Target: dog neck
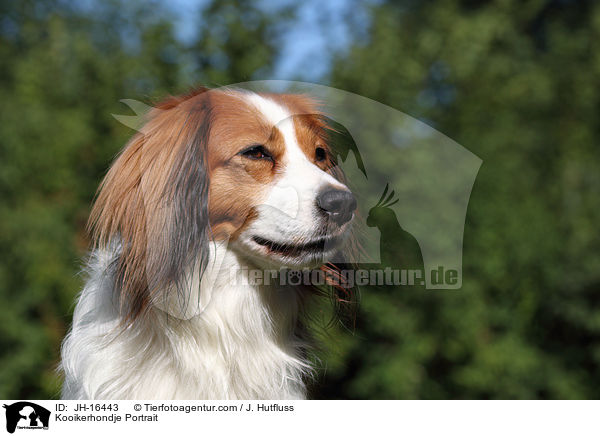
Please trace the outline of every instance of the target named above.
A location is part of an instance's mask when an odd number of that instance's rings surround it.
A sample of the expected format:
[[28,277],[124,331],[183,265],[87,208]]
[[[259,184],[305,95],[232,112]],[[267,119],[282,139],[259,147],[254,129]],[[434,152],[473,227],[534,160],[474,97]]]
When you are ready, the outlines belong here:
[[176,398],[187,399],[279,399],[302,398],[306,395],[303,378],[310,369],[303,356],[306,344],[297,335],[300,294],[294,287],[249,283],[247,272],[254,266],[224,246],[215,245],[208,265],[202,277],[190,277],[188,294],[172,293],[176,298],[165,299],[150,310],[148,316],[137,320],[124,330],[119,328],[121,319],[113,300],[113,289],[109,266],[114,254],[99,252],[95,253],[90,264],[90,277],[79,299],[74,315],[73,326],[63,346],[63,369],[65,373],[63,398],[128,399]]

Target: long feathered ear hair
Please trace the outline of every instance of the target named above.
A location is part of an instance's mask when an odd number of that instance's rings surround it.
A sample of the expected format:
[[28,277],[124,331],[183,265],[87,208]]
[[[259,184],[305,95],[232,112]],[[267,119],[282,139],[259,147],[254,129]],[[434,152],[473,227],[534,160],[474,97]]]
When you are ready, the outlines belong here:
[[200,88],[187,96],[167,99],[150,112],[148,122],[131,140],[116,159],[100,186],[98,196],[91,213],[89,224],[95,248],[114,250],[118,253],[114,263],[114,285],[123,321],[128,324],[146,313],[152,304],[160,300],[169,289],[183,289],[189,267],[198,268],[201,275],[207,263],[209,230],[208,199],[208,181],[205,158],[211,123],[210,93]]

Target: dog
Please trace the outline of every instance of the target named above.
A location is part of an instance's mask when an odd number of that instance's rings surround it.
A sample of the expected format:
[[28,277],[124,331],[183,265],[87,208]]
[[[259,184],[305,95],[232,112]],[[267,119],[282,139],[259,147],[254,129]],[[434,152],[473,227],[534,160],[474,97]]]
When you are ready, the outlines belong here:
[[75,307],[72,326],[63,343],[61,369],[64,374],[63,399],[306,399],[306,380],[313,369],[306,354],[309,344],[300,315],[310,292],[304,284],[292,285],[278,281],[252,283],[243,275],[249,271],[321,268],[345,246],[358,202],[344,181],[327,142],[328,130],[316,101],[303,94],[262,94],[234,88],[199,89],[186,95],[168,98],[150,111],[147,122],[118,155],[101,184],[90,217],[90,229],[94,243],[87,266],[87,280]]

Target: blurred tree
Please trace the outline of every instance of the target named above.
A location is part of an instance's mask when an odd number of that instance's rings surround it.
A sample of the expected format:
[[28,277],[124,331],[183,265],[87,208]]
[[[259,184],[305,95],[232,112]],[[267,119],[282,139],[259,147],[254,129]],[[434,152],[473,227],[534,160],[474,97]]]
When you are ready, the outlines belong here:
[[205,85],[220,86],[244,82],[254,79],[268,77],[268,73],[273,70],[274,62],[277,58],[281,45],[281,35],[287,25],[294,16],[294,8],[290,6],[277,6],[271,13],[258,6],[257,2],[246,0],[224,0],[212,2],[202,10],[202,26],[197,39],[191,46],[191,56],[193,64],[201,74]]
[[[122,111],[118,101],[131,93],[130,84],[135,81],[153,80],[152,88],[167,89],[174,85],[171,71],[174,61],[148,55],[158,53],[169,42],[167,37],[152,39],[152,34],[166,31],[171,24],[163,20],[148,20],[148,10],[140,8],[131,23],[118,15],[118,2],[107,2],[92,14],[85,14],[61,2],[17,1],[3,3],[0,49],[2,68],[0,95],[4,102],[0,109],[0,254],[0,300],[5,303],[0,307],[0,395],[4,398],[39,398],[56,396],[60,384],[54,374],[61,337],[65,334],[73,299],[81,284],[77,276],[79,260],[88,246],[84,228],[89,206],[99,180],[111,159],[130,133],[111,118],[110,113]],[[134,27],[146,44],[146,53],[124,47],[121,31]]]
[[596,398],[600,393],[600,243],[594,223],[600,222],[600,150],[598,144],[600,53],[594,49],[600,30],[600,5],[590,1],[445,1],[427,2],[391,1],[372,7],[372,22],[367,40],[357,42],[346,55],[336,58],[331,77],[331,85],[372,98],[424,120],[484,159],[473,190],[465,229],[463,287],[461,291],[426,291],[415,289],[363,289],[361,310],[354,338],[337,337],[338,358],[332,360],[323,382],[320,396],[351,398]]

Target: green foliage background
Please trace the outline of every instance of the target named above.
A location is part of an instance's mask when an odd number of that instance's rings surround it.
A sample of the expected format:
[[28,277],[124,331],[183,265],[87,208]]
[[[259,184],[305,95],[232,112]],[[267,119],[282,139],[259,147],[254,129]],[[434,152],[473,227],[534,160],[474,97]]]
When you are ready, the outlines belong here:
[[[364,288],[355,330],[331,327],[323,337],[322,370],[311,391],[315,398],[593,398],[600,395],[600,240],[598,236],[600,185],[600,51],[595,47],[600,35],[600,5],[591,1],[557,0],[440,1],[389,1],[359,4],[371,21],[366,32],[355,37],[348,50],[335,53],[323,83],[374,99],[423,120],[484,159],[472,193],[465,229],[463,287],[460,291],[425,291],[421,289]],[[295,20],[295,7],[269,9],[248,1],[209,1],[193,41],[184,42],[174,36],[175,17],[159,2],[98,1],[92,11],[63,1],[1,0],[0,11],[0,398],[56,398],[61,384],[55,373],[61,339],[68,328],[74,297],[81,286],[80,261],[88,245],[84,227],[95,190],[114,155],[132,132],[111,118],[111,113],[127,113],[119,99],[133,98],[149,102],[197,84],[220,85],[256,79],[270,79],[279,59],[287,24]]]

